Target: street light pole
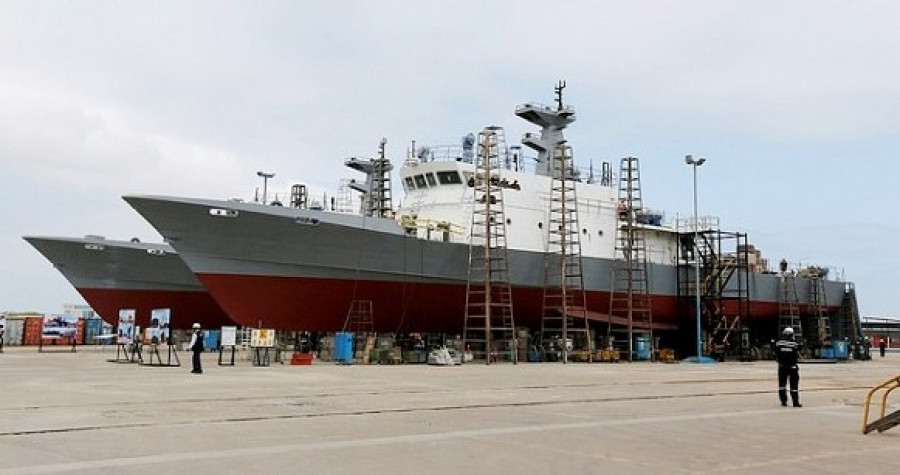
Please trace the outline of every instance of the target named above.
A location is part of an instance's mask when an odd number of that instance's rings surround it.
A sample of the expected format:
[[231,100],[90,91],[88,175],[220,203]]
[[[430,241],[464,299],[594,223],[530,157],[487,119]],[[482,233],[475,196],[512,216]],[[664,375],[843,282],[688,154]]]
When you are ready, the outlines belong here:
[[275,177],[275,173],[266,173],[261,171],[257,171],[257,175],[262,178],[263,178],[264,182],[262,204],[266,204],[267,198],[267,183],[268,179]]
[[694,242],[695,250],[694,254],[695,264],[695,297],[696,319],[696,328],[697,334],[696,343],[697,359],[699,363],[702,358],[702,340],[701,317],[700,271],[699,238],[699,229],[697,181],[697,168],[705,163],[706,159],[701,157],[695,160],[690,154],[685,156],[685,163],[692,166],[693,172],[693,202],[694,224]]

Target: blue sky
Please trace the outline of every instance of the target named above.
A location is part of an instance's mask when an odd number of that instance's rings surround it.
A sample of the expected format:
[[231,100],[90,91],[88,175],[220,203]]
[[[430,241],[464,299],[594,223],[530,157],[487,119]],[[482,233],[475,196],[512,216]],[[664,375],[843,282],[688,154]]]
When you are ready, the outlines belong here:
[[451,143],[490,124],[503,125],[509,140],[531,129],[512,115],[516,105],[529,101],[552,102],[552,87],[559,78],[568,81],[566,100],[579,114],[567,133],[580,165],[632,155],[640,157],[644,202],[671,217],[691,215],[691,170],[682,161],[687,152],[709,159],[699,171],[700,214],[719,216],[724,229],[744,231],[769,260],[832,266],[856,283],[863,315],[900,314],[892,297],[897,273],[898,166],[893,156],[900,145],[900,28],[900,3],[889,1],[629,1],[541,2],[304,1],[0,2],[0,269],[0,310],[54,312],[81,299],[53,267],[23,240],[22,235],[100,236],[158,241],[160,236],[119,198],[134,193],[250,198],[260,183],[256,170],[276,172],[269,191],[286,191],[293,182],[335,191],[339,180],[353,175],[341,165],[348,156],[374,156],[381,138],[388,138],[387,154],[399,162],[412,140],[422,144]]

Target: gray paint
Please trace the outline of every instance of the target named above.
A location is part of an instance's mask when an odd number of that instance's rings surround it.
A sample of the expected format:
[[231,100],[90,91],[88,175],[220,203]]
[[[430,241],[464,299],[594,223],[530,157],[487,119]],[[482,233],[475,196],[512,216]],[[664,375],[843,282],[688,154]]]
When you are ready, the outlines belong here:
[[203,286],[180,258],[172,247],[164,244],[136,243],[132,242],[90,238],[36,237],[24,237],[27,241],[56,267],[75,288],[92,288],[138,290],[191,291],[205,291]]
[[[357,279],[392,281],[465,284],[467,277],[468,245],[424,240],[405,234],[393,220],[308,210],[201,199],[143,196],[127,196],[126,200],[158,230],[177,249],[188,266],[196,273],[256,275],[313,278]],[[509,250],[511,284],[518,287],[542,287],[544,282],[544,253]],[[585,289],[592,291],[609,291],[612,259],[587,258],[583,259]],[[773,274],[750,274],[750,300],[776,302],[781,299],[779,278]],[[650,268],[651,292],[657,295],[677,296],[676,266],[652,264]],[[840,305],[844,283],[828,281],[826,294],[828,305]],[[805,279],[798,279],[797,292],[801,303],[808,302],[809,288]],[[214,208],[236,211],[236,217],[211,216],[209,210]]]

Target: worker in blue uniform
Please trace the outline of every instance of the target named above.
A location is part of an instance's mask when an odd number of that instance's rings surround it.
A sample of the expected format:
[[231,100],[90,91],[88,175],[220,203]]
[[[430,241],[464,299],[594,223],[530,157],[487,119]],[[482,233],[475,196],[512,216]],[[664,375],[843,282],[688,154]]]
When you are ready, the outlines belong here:
[[799,400],[799,370],[798,366],[799,358],[799,344],[794,338],[794,329],[791,327],[786,327],[782,333],[782,337],[775,343],[776,357],[778,364],[778,391],[780,400],[782,406],[787,406],[787,385],[790,384],[790,394],[793,407],[802,407]]

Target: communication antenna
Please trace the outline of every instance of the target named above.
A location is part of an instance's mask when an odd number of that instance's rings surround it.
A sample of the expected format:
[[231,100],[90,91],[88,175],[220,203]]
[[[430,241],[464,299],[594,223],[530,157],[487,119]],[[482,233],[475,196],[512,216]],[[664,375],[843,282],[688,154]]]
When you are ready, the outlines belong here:
[[563,103],[563,91],[566,87],[566,83],[564,80],[560,80],[555,88],[554,88],[557,100],[557,110],[561,112],[564,108]]

